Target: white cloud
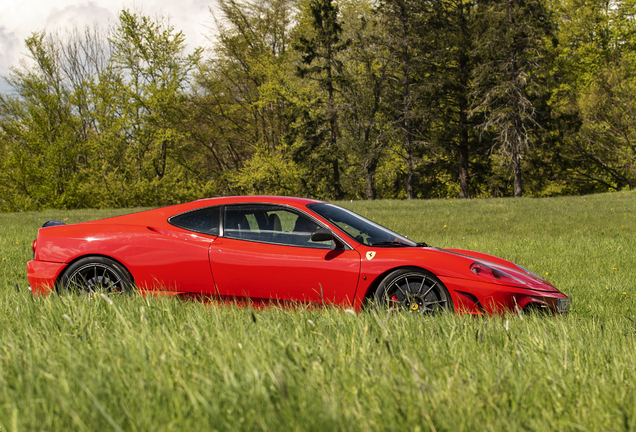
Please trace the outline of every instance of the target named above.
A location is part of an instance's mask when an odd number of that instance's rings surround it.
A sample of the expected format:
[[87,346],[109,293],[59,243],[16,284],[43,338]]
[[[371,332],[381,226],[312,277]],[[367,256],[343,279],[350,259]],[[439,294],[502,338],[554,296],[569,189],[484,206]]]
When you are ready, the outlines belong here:
[[[165,15],[170,17],[170,21],[176,30],[184,33],[188,46],[192,49],[206,44],[205,36],[210,34],[206,24],[210,22],[209,7],[214,5],[214,0],[138,0],[132,1],[95,0],[91,1],[81,0],[1,0],[0,5],[0,76],[8,76],[10,65],[17,65],[18,61],[25,53],[24,40],[33,32],[45,30],[49,32],[70,29],[76,26],[80,28],[97,23],[105,27],[109,21],[114,22],[122,9],[127,8],[132,10],[139,9],[145,14],[150,16]],[[0,92],[4,93],[9,90],[4,80],[0,80]]]
[[4,27],[0,27],[0,69],[6,70],[11,64],[10,58],[12,54],[17,50],[20,44],[18,37],[14,34],[10,32]]
[[77,26],[89,25],[96,22],[103,23],[109,21],[114,21],[117,17],[113,11],[94,2],[89,2],[84,4],[66,6],[61,9],[53,8],[50,12],[43,27],[47,30],[70,28]]

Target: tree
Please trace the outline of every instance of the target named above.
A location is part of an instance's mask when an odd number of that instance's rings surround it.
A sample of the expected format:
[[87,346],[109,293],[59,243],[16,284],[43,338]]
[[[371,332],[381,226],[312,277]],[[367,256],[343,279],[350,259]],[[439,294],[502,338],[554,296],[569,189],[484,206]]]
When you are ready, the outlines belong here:
[[473,41],[474,11],[475,5],[472,0],[439,0],[431,3],[427,25],[420,28],[422,38],[430,41],[428,75],[433,85],[428,97],[431,106],[435,107],[436,126],[435,140],[441,148],[447,149],[444,154],[453,153],[455,156],[460,198],[470,198],[470,189],[469,185],[470,173],[469,166],[472,131],[474,127],[469,120],[470,98],[470,81],[474,65],[472,53],[474,46]]
[[159,20],[155,21],[146,16],[124,10],[119,15],[119,24],[110,39],[114,49],[107,71],[100,76],[99,96],[102,102],[100,120],[112,129],[101,136],[109,141],[101,143],[105,148],[114,147],[117,154],[109,153],[102,167],[104,181],[111,179],[116,183],[104,186],[112,189],[118,183],[128,192],[119,205],[141,204],[150,205],[159,205],[184,199],[203,179],[197,178],[196,159],[192,157],[188,133],[182,127],[190,115],[186,109],[188,99],[186,93],[191,73],[197,67],[201,52],[199,48],[192,54],[185,54],[185,40],[182,32],[176,32],[168,22]]
[[185,56],[184,37],[165,22],[161,22],[124,10],[120,15],[119,25],[105,33],[96,28],[51,35],[36,33],[26,41],[34,63],[14,69],[9,80],[15,95],[0,95],[0,139],[5,143],[0,180],[12,194],[5,201],[5,207],[17,208],[160,205],[188,199],[209,188],[209,183],[202,177],[196,152],[192,151],[188,131],[183,128],[189,117],[187,89],[191,71],[197,64],[200,51]]
[[494,141],[502,152],[511,162],[514,175],[514,197],[521,197],[523,192],[522,179],[522,155],[531,145],[533,129],[538,128],[535,102],[545,85],[545,77],[541,73],[541,66],[546,57],[545,43],[550,40],[552,30],[547,10],[541,0],[488,0],[481,3],[478,10],[478,36],[475,41],[479,64],[475,67],[472,96],[473,98],[471,115],[480,119],[480,130],[494,134]]
[[[348,41],[341,41],[342,27],[339,17],[339,8],[333,0],[310,0],[306,7],[302,12],[301,25],[303,32],[299,37],[294,47],[302,56],[301,64],[298,68],[298,73],[301,78],[309,78],[315,80],[322,91],[326,92],[327,100],[324,115],[329,125],[327,148],[329,160],[332,168],[333,195],[335,199],[343,199],[343,193],[340,178],[338,139],[338,111],[336,105],[336,86],[341,78],[342,63],[337,55],[346,48]],[[313,134],[307,138],[315,140],[322,138],[322,134]]]
[[210,157],[210,169],[223,178],[229,191],[254,193],[301,194],[298,183],[299,168],[290,157],[291,128],[296,118],[296,108],[303,91],[294,72],[292,57],[295,53],[290,48],[293,23],[296,7],[291,0],[260,0],[248,1],[220,0],[220,14],[215,16],[216,42],[213,56],[200,69],[197,79],[197,99],[194,105],[197,113],[195,138]]
[[[376,199],[376,173],[380,160],[388,145],[387,131],[390,125],[387,116],[389,62],[386,50],[381,41],[385,33],[379,16],[374,13],[372,3],[358,0],[343,4],[344,33],[351,42],[347,50],[343,54],[342,83],[341,98],[342,125],[345,133],[343,147],[361,169],[366,185],[366,199],[372,200]],[[354,175],[359,176],[360,172],[356,170]]]
[[57,40],[42,33],[35,33],[25,41],[33,62],[32,66],[26,63],[12,69],[8,82],[13,89],[15,95],[0,95],[0,145],[5,148],[0,163],[0,176],[2,207],[10,210],[82,205],[73,193],[78,184],[77,175],[85,161],[83,156],[85,149],[78,138],[83,132],[83,126],[78,114],[78,107],[73,104],[73,89],[63,72],[60,45]]
[[416,51],[418,46],[414,30],[417,26],[416,22],[418,2],[410,0],[384,0],[378,5],[378,9],[386,19],[386,27],[387,31],[386,45],[392,60],[396,63],[394,79],[396,93],[392,114],[395,123],[399,125],[401,138],[401,146],[404,152],[406,175],[406,192],[409,200],[415,197],[413,184],[416,164],[416,148],[414,124],[414,108],[417,104],[417,94],[414,90],[414,76],[417,70]]
[[606,0],[583,2],[575,0],[554,1],[553,9],[559,23],[557,34],[559,44],[555,54],[554,74],[558,80],[552,90],[551,103],[555,108],[556,119],[564,126],[560,132],[562,136],[562,156],[565,168],[564,176],[570,184],[577,185],[573,192],[590,193],[634,187],[634,150],[633,123],[631,119],[636,92],[632,76],[636,63],[636,42],[634,27],[635,5],[633,1],[610,2]]

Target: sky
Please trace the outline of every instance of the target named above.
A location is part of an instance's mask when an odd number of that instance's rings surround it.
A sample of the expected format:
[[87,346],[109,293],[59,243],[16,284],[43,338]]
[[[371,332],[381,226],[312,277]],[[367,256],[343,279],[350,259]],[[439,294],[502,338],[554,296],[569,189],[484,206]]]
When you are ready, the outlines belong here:
[[[33,32],[40,31],[54,32],[59,29],[71,29],[76,26],[81,29],[88,25],[98,23],[104,27],[110,22],[116,22],[119,11],[123,9],[140,10],[145,14],[153,17],[159,15],[169,16],[172,24],[176,30],[184,33],[189,48],[205,45],[212,17],[208,8],[214,5],[214,0],[134,0],[95,0],[91,1],[75,0],[0,0],[0,77],[9,75],[9,67],[18,63],[19,59],[25,57],[26,53],[24,42]],[[10,90],[3,78],[0,79],[0,93],[6,93]]]

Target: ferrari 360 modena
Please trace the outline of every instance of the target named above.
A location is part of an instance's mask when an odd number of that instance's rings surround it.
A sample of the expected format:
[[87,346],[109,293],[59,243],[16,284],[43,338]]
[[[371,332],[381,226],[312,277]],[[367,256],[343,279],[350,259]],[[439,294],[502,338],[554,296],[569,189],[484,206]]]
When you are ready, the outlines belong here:
[[568,312],[570,304],[568,297],[542,278],[512,262],[482,253],[456,249],[442,249],[415,242],[340,206],[312,199],[270,196],[245,196],[212,198],[105,219],[68,225],[51,220],[40,229],[33,244],[34,258],[26,266],[31,291],[35,294],[71,292],[89,293],[93,292],[159,294],[200,297],[223,302],[248,302],[255,305],[298,303],[337,305],[358,310],[368,304],[378,304],[424,314],[447,310],[458,313],[489,314],[530,309],[556,313]]

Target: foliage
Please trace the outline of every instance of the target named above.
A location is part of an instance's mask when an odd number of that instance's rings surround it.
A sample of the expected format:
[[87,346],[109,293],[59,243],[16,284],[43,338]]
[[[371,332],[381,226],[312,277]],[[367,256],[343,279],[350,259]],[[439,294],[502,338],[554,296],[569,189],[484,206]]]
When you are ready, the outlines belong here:
[[342,13],[344,24],[343,33],[348,43],[347,61],[342,66],[341,110],[342,114],[341,124],[342,138],[348,145],[342,146],[354,168],[352,175],[354,179],[365,178],[366,199],[372,200],[376,199],[376,172],[390,142],[391,131],[387,100],[389,96],[391,67],[386,48],[380,40],[386,30],[378,16],[372,8],[370,3],[359,1],[344,3]]
[[238,174],[232,181],[234,186],[249,194],[264,195],[262,194],[293,196],[299,196],[304,193],[299,187],[302,183],[298,180],[305,175],[304,170],[289,158],[286,158],[281,152],[269,153],[258,151],[246,163],[245,167],[240,169]]
[[559,44],[555,54],[553,74],[558,77],[553,88],[551,101],[560,126],[558,130],[551,133],[558,136],[563,166],[572,182],[582,191],[620,190],[634,187],[632,139],[628,138],[629,131],[630,101],[634,94],[630,79],[634,64],[634,32],[633,28],[634,4],[630,0],[615,2],[597,1],[581,4],[576,1],[559,1],[554,3],[553,9],[558,16],[559,30],[557,34]]
[[34,64],[14,68],[9,81],[16,94],[0,96],[0,140],[3,144],[2,173],[2,208],[11,209],[127,206],[134,203],[160,205],[189,199],[214,188],[206,177],[188,178],[197,163],[187,139],[189,132],[181,127],[188,117],[186,87],[190,71],[198,63],[199,51],[184,56],[184,37],[170,26],[124,10],[120,16],[119,26],[110,32],[107,39],[100,31],[51,35],[34,34],[27,42]]
[[[228,1],[219,2],[222,16],[214,18],[218,37],[215,46],[216,56],[204,62],[199,71],[195,90],[194,105],[198,112],[196,116],[196,139],[211,156],[208,169],[225,176],[224,182],[231,192],[281,193],[299,189],[296,174],[287,172],[288,166],[293,172],[296,168],[289,149],[295,141],[293,125],[297,120],[297,106],[304,106],[306,90],[293,73],[291,42],[292,21],[297,11],[290,0]],[[279,179],[265,179],[272,171],[269,167],[286,170],[277,174],[288,179],[281,184]],[[297,182],[291,185],[287,180]]]
[[[114,126],[114,130],[103,130],[97,140],[97,146],[102,148],[115,147],[116,153],[107,158],[111,164],[101,164],[104,181],[108,182],[112,177],[112,171],[117,170],[116,183],[123,184],[128,193],[119,201],[111,202],[106,205],[127,206],[136,203],[143,205],[159,205],[184,199],[192,189],[196,189],[196,183],[186,177],[198,160],[186,157],[191,151],[187,138],[188,132],[181,127],[188,117],[185,89],[190,73],[198,63],[200,50],[195,50],[194,54],[184,56],[185,42],[182,32],[175,32],[172,26],[123,10],[120,16],[120,24],[110,39],[114,51],[103,81],[104,85],[99,88],[101,99],[105,104],[103,114],[104,125]],[[108,185],[105,189],[112,189],[114,185]]]
[[542,63],[545,63],[546,52],[545,43],[551,41],[552,31],[548,13],[542,1],[505,1],[494,0],[481,3],[478,9],[478,38],[475,42],[479,65],[474,72],[472,115],[481,117],[479,128],[493,133],[495,142],[502,153],[510,159],[514,174],[514,196],[519,197],[523,196],[521,164],[522,154],[528,150],[534,131],[542,126],[537,121],[537,100],[545,88],[545,77],[542,73]]
[[[296,71],[300,77],[316,81],[318,89],[326,95],[313,99],[314,105],[305,115],[311,117],[317,117],[328,124],[328,130],[317,134],[315,130],[300,130],[313,151],[322,147],[322,153],[331,165],[331,185],[333,189],[333,198],[342,199],[343,195],[340,177],[340,161],[341,153],[338,147],[339,126],[338,111],[336,104],[336,93],[338,85],[343,82],[342,71],[344,64],[338,54],[347,48],[349,41],[342,39],[343,28],[340,19],[339,7],[334,0],[309,0],[301,11],[299,26],[301,30],[293,47],[301,54],[301,62]],[[315,125],[315,121],[308,124]]]
[[81,157],[86,149],[75,145],[74,136],[80,132],[82,125],[77,116],[72,94],[60,69],[61,55],[58,48],[40,32],[33,35],[25,42],[35,64],[14,70],[9,82],[15,90],[16,95],[0,95],[0,121],[2,149],[0,176],[2,208],[35,208],[48,205],[61,207],[74,206],[72,192],[82,180],[77,174],[82,170],[84,161]]
[[187,53],[184,35],[163,18],[152,19],[136,11],[123,10],[114,26],[104,30],[96,26],[55,33],[35,32],[26,42],[29,58],[14,66],[6,79],[12,92],[0,95],[0,211],[52,208],[76,208],[168,204],[203,196],[250,193],[295,194],[320,198],[408,198],[565,195],[627,189],[636,186],[636,127],[632,122],[636,88],[632,77],[636,67],[635,1],[577,0],[434,0],[427,2],[412,0],[220,0],[214,16],[207,58],[200,47]]

